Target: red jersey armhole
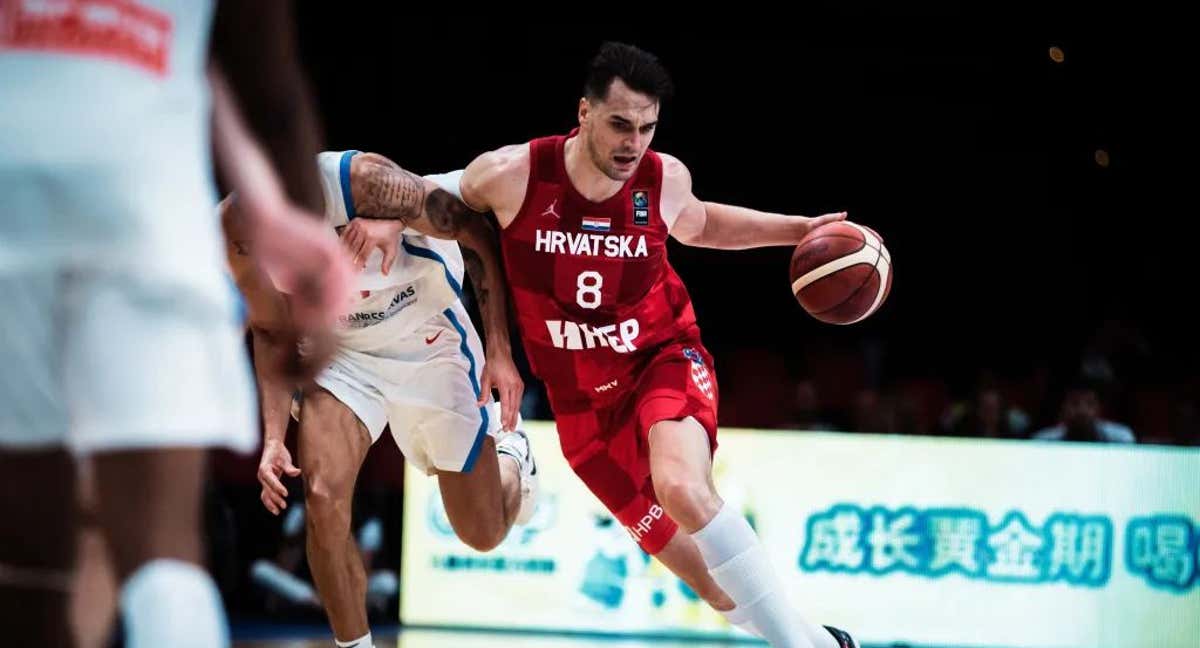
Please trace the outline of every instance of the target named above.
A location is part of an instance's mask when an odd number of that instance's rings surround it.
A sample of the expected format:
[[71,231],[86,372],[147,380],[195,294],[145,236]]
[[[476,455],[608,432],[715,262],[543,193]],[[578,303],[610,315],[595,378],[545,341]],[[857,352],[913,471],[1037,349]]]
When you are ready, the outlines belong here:
[[553,146],[549,146],[544,143],[546,139],[535,139],[526,144],[529,149],[529,170],[525,193],[522,203],[518,211],[508,226],[510,228],[526,217],[527,213],[538,183],[545,180],[540,178],[541,172],[540,165],[545,164],[546,149],[553,150]]
[[529,149],[530,161],[529,171],[526,185],[525,194],[520,207],[506,229],[513,227],[526,216],[526,211],[531,200],[534,188],[536,185],[536,147],[534,142],[529,142],[527,145]]

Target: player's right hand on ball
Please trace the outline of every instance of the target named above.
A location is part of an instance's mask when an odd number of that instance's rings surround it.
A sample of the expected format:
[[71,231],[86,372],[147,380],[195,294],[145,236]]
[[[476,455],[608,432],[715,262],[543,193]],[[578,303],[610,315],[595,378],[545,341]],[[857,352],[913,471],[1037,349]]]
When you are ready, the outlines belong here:
[[823,214],[815,217],[801,217],[805,229],[801,235],[801,239],[809,233],[821,227],[830,223],[846,220],[847,216],[847,211]]
[[262,486],[260,498],[267,510],[276,516],[287,507],[286,497],[289,493],[280,478],[283,473],[291,477],[300,476],[301,470],[293,464],[290,453],[282,441],[270,440],[265,443],[258,470],[257,477]]

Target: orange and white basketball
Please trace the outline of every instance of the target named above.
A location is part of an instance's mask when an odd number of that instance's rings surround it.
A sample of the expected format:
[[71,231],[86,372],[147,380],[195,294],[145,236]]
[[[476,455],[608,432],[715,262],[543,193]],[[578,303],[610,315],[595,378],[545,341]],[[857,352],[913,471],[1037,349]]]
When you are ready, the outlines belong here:
[[841,221],[822,226],[809,233],[794,249],[790,266],[790,276],[795,297],[807,312],[820,321],[833,324],[852,324],[863,320],[879,309],[889,294],[893,277],[890,254],[875,230],[847,221]]

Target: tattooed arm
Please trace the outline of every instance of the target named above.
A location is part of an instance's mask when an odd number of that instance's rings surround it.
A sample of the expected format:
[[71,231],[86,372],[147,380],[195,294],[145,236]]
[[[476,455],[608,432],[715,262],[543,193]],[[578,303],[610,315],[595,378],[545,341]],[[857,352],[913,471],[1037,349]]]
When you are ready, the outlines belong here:
[[505,429],[514,429],[524,386],[512,361],[508,324],[507,287],[500,262],[498,234],[489,220],[431,181],[403,169],[390,160],[377,154],[366,153],[354,156],[351,165],[351,192],[356,216],[401,221],[407,227],[436,238],[456,240],[460,244],[467,272],[470,276],[482,318],[487,344],[487,359],[480,399],[482,404],[491,394],[494,385],[500,393],[502,416]]

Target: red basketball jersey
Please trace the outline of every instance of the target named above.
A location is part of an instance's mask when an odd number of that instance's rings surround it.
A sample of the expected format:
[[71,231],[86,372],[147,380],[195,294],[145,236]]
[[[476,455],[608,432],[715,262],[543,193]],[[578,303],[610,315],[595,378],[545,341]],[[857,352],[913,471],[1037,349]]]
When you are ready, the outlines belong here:
[[525,200],[518,214],[501,235],[504,258],[524,346],[535,374],[545,383],[555,410],[569,411],[612,402],[635,386],[636,376],[662,346],[679,341],[699,343],[699,331],[691,301],[684,285],[667,260],[668,229],[659,212],[662,183],[662,159],[651,150],[646,153],[633,177],[612,197],[598,204],[583,197],[570,182],[565,165],[564,144],[571,135],[541,138],[530,142],[531,168]]

